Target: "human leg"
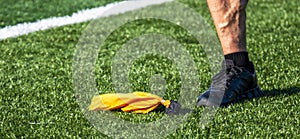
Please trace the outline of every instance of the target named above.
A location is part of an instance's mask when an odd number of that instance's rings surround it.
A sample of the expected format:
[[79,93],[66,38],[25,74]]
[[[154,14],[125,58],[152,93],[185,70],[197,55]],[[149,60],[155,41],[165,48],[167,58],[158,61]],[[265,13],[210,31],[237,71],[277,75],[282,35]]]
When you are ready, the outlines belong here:
[[219,39],[221,43],[225,59],[222,68],[221,72],[214,76],[212,83],[209,89],[203,93],[198,97],[197,106],[210,106],[219,105],[224,106],[246,99],[257,97],[264,95],[257,84],[257,79],[253,64],[253,63],[249,61],[248,54],[246,46],[246,7],[249,0],[207,0],[208,5],[218,34]]

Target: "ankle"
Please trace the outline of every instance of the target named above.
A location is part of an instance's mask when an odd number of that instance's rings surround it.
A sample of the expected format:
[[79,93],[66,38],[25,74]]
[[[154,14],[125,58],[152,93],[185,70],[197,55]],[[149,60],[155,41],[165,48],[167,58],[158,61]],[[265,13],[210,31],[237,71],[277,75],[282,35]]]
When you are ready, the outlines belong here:
[[248,52],[238,52],[234,53],[228,54],[224,56],[226,60],[231,60],[234,64],[236,66],[240,67],[249,68],[250,64],[250,61],[248,56]]

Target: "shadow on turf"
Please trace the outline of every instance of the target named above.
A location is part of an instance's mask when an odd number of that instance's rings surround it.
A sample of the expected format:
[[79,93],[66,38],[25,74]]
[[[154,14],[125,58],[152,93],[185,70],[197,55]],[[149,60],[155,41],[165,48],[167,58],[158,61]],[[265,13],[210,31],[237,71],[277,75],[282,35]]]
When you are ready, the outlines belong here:
[[271,97],[269,96],[273,97],[271,96],[286,95],[290,95],[298,93],[300,93],[300,88],[298,87],[290,87],[292,88],[282,89],[267,90],[263,90],[263,92],[267,95],[265,96]]

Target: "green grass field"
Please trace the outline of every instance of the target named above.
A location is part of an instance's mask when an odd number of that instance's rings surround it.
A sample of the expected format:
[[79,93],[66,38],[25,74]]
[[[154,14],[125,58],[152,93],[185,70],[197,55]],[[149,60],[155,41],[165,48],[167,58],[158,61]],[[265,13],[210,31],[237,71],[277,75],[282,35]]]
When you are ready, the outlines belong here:
[[[165,138],[300,138],[300,75],[300,29],[300,9],[296,0],[285,1],[279,0],[258,0],[250,1],[247,10],[247,40],[250,57],[256,67],[259,83],[261,89],[269,95],[258,99],[249,100],[224,108],[219,109],[211,123],[203,129],[197,127],[204,108],[195,108],[187,122],[182,125],[174,132]],[[72,75],[72,65],[77,43],[82,33],[89,22],[51,29],[0,41],[0,129],[0,138],[109,138],[101,133],[86,120],[77,103],[74,94]],[[141,34],[141,27],[148,33],[156,33],[163,32],[179,41],[190,53],[196,63],[201,81],[199,94],[209,86],[211,75],[206,56],[201,47],[185,30],[170,23],[154,20],[139,20],[124,26],[111,35],[99,52],[100,56],[97,60],[96,75],[97,86],[99,93],[115,91],[111,84],[110,65],[116,51],[127,41],[133,37]],[[147,55],[134,62],[129,75],[132,87],[138,91],[149,91],[148,83],[151,76],[158,73],[167,78],[167,99],[174,98],[180,87],[180,78],[178,72],[166,58],[155,55]],[[52,14],[49,10],[54,2],[49,5],[45,2],[36,1],[46,7],[42,12],[33,12],[37,8],[30,2],[24,5],[17,2],[11,2],[8,6],[1,0],[0,23],[1,27],[27,21],[34,21],[45,17],[67,15],[82,8],[95,7],[113,1],[98,2],[94,1],[88,2],[79,1],[70,5],[66,4]],[[163,112],[156,111],[145,115],[117,112],[116,115],[130,121],[152,121],[164,115]],[[213,28],[213,25],[205,1],[197,2],[186,0],[180,0],[201,14]],[[19,12],[11,12],[11,8],[20,9]],[[21,10],[25,8],[30,10],[26,13]],[[69,10],[76,6],[77,10]],[[108,17],[104,20],[108,20],[114,17]],[[191,101],[195,103],[196,99]]]
[[121,1],[119,0],[91,0],[87,1],[83,0],[78,0],[74,1],[70,0],[62,0],[64,1],[56,0],[48,0],[44,1],[40,0],[9,0],[11,1],[0,0],[0,7],[1,11],[0,16],[0,27],[2,27],[10,25],[14,25],[19,23],[37,21],[35,20],[42,19],[51,17],[62,16],[70,15],[73,13],[79,10],[83,10],[83,9],[106,5],[106,4],[118,1]]

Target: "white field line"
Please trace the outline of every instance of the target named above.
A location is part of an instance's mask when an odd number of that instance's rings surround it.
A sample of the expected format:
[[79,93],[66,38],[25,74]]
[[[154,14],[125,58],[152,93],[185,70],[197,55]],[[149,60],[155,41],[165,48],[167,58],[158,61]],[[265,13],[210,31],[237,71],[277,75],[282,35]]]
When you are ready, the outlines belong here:
[[24,23],[18,24],[14,26],[8,26],[0,29],[0,40],[2,40],[8,38],[16,37],[30,33],[42,30],[46,30],[51,28],[63,26],[78,23],[85,22],[94,19],[105,17],[122,13],[139,9],[147,6],[164,3],[164,2],[173,1],[171,0],[133,0],[129,1],[125,1],[109,4],[105,6],[90,9],[79,11],[75,13],[74,12],[71,16],[55,17],[40,20],[35,22],[29,23]]

